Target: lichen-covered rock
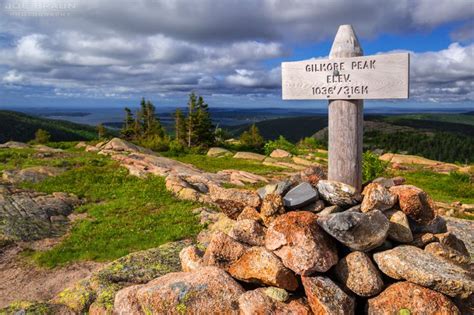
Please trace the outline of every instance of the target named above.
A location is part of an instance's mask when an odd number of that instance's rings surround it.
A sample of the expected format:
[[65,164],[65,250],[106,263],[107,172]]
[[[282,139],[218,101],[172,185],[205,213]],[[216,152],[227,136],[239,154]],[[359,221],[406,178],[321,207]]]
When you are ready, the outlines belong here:
[[205,267],[192,272],[180,272],[167,274],[148,283],[137,290],[136,295],[137,300],[145,314],[205,314],[210,312],[217,311],[223,314],[238,314],[239,308],[239,297],[245,292],[242,287],[223,270],[215,267]]
[[203,254],[195,245],[191,245],[182,249],[179,255],[181,263],[182,270],[186,272],[194,271],[200,268],[204,265],[203,260]]
[[367,212],[375,209],[383,211],[392,208],[396,204],[397,200],[397,196],[392,194],[389,190],[380,184],[376,183],[369,183],[364,189],[362,193],[363,197],[361,208],[361,212]]
[[66,289],[61,292],[55,297],[53,298],[52,302],[56,304],[61,304],[66,306],[74,311],[78,313],[82,313],[88,311],[89,307],[92,303],[96,297],[96,293],[91,287],[88,279],[79,281],[75,286]]
[[354,314],[355,302],[353,298],[348,295],[329,278],[320,276],[310,277],[302,276],[302,283],[310,306],[314,314],[329,315],[350,315]]
[[284,204],[283,203],[283,199],[281,195],[275,193],[271,194],[267,194],[263,200],[262,205],[260,211],[260,215],[265,225],[267,226],[277,217],[285,212]]
[[272,222],[266,233],[265,242],[266,247],[282,259],[283,264],[298,274],[303,275],[309,275],[315,272],[326,272],[330,268],[337,263],[338,259],[336,247],[333,241],[316,223],[318,216],[313,213],[305,211],[293,211],[280,216]]
[[345,245],[353,250],[362,251],[368,251],[381,245],[385,240],[388,234],[389,226],[389,221],[381,211],[375,210],[366,213],[354,212],[344,211],[346,212],[335,213],[325,216],[320,216],[318,219],[318,224],[329,234]]
[[474,293],[474,281],[470,272],[454,264],[448,262],[434,255],[413,246],[403,245],[390,250],[385,251],[374,254],[373,258],[381,271],[390,277],[397,279],[404,279],[409,281],[440,292],[453,297],[459,297],[464,298]]
[[245,207],[242,212],[241,212],[237,218],[237,221],[242,220],[253,220],[259,222],[259,223],[263,223],[263,221],[260,215],[260,214],[255,208],[251,207]]
[[285,267],[277,256],[263,247],[252,247],[245,252],[238,260],[233,263],[227,271],[235,278],[242,281],[273,286],[293,291],[298,287],[297,279],[292,271]]
[[[66,232],[69,220],[66,217],[71,214],[75,206],[81,203],[76,196],[63,193],[54,193],[50,195],[16,188],[5,185],[0,185],[0,233],[13,240],[28,241],[39,240],[45,238],[61,236]],[[51,220],[52,217],[63,218],[63,220]]]
[[242,244],[226,234],[218,231],[219,232],[214,233],[210,243],[207,248],[203,258],[204,264],[207,266],[216,266],[227,271],[231,264],[238,260],[244,253],[248,247],[246,245]]
[[379,295],[368,300],[367,312],[369,315],[388,314],[460,314],[458,309],[450,299],[439,293],[415,284],[408,282],[399,282],[391,285]]
[[57,176],[63,173],[65,169],[57,167],[47,166],[36,166],[18,170],[7,170],[3,171],[2,178],[6,181],[13,184],[17,184],[23,182],[28,182],[37,183],[44,180],[49,177]]
[[228,150],[223,148],[217,147],[213,147],[209,149],[207,153],[207,156],[214,157],[222,156],[226,155],[230,155],[233,153]]
[[216,203],[227,216],[232,219],[236,219],[245,207],[249,206],[251,207],[258,208],[261,202],[260,198],[256,192],[248,190],[229,188],[228,189],[212,185],[209,189],[210,196],[213,202]]
[[389,189],[390,192],[398,197],[400,208],[407,216],[415,222],[422,225],[427,224],[434,219],[435,215],[435,207],[434,203],[430,197],[422,190],[414,186],[410,185],[401,185],[397,186],[394,186]]
[[6,148],[17,149],[21,149],[30,148],[30,145],[29,145],[25,143],[14,141],[9,141],[2,144],[0,144],[0,148]]
[[295,209],[300,208],[309,204],[318,199],[318,194],[316,190],[307,182],[303,182],[291,189],[283,198],[285,207],[289,209]]
[[137,152],[150,154],[154,154],[153,151],[144,148],[131,143],[119,138],[113,138],[102,146],[100,146],[101,151],[102,150],[108,151],[123,152],[135,153]]
[[471,259],[469,254],[465,248],[461,251],[454,248],[438,242],[434,242],[427,245],[424,250],[430,253],[440,257],[458,265],[468,267],[471,262]]
[[280,181],[276,183],[269,184],[265,186],[258,189],[257,191],[262,200],[263,199],[264,199],[267,194],[273,194],[284,195],[291,187],[292,183],[288,180],[283,180],[285,181]]
[[280,149],[275,149],[270,153],[270,157],[275,158],[285,158],[293,156],[288,152],[284,150]]
[[254,290],[248,291],[241,295],[239,299],[239,309],[241,315],[263,315],[278,314],[309,315],[313,313],[305,302],[301,299],[295,300],[291,300],[285,303],[285,302],[274,299],[266,294],[267,289],[261,288]]
[[301,181],[309,183],[315,188],[320,180],[325,180],[327,177],[326,173],[324,169],[321,165],[314,165],[303,170],[299,173],[301,180]]
[[180,241],[167,243],[157,247],[146,250],[135,252],[120,258],[108,264],[100,270],[94,273],[91,279],[92,285],[95,288],[112,283],[123,284],[140,284],[148,282],[155,278],[170,272],[181,271],[181,266],[179,254],[182,249],[189,246],[192,242],[188,241]]
[[287,291],[284,289],[276,287],[268,287],[264,289],[264,293],[268,296],[273,299],[281,302],[285,302],[288,301],[289,297],[290,297]]
[[384,285],[380,272],[378,270],[372,262],[368,255],[362,252],[355,251],[342,258],[335,267],[335,272],[338,279],[345,287],[360,296],[367,297],[376,295],[383,289]]
[[317,184],[317,188],[321,198],[333,205],[337,205],[341,207],[346,208],[355,205],[361,201],[361,197],[354,187],[340,182],[327,180],[320,180]]
[[325,207],[325,204],[323,200],[317,200],[315,202],[300,208],[299,210],[305,211],[309,211],[315,213],[321,212]]
[[397,242],[404,243],[409,243],[413,241],[413,235],[411,231],[409,222],[407,216],[401,210],[391,209],[384,212],[388,219],[389,219],[390,225],[388,233],[388,238]]
[[243,159],[260,161],[260,162],[264,160],[266,157],[266,156],[259,154],[251,152],[238,152],[232,157],[238,159]]
[[115,314],[140,315],[142,315],[144,312],[141,307],[136,296],[138,291],[143,285],[134,285],[125,288],[117,292],[115,296],[114,304],[113,308]]
[[266,229],[255,220],[238,220],[230,231],[229,236],[230,236],[240,242],[253,246],[264,246],[265,235]]

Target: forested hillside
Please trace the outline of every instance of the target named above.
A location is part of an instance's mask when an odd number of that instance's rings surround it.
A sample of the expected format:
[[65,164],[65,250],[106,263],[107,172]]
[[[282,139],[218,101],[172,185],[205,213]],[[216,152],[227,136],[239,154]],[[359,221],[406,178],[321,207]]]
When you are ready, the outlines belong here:
[[13,111],[2,111],[0,113],[0,143],[12,140],[24,142],[34,139],[35,133],[38,129],[42,129],[48,131],[51,136],[51,141],[68,141],[91,140],[97,137],[97,133],[94,127],[74,123],[66,121],[49,119],[37,117]]
[[[372,150],[381,149],[387,152],[414,154],[437,160],[448,162],[473,163],[474,159],[474,115],[464,114],[424,114],[402,115],[365,115],[364,120],[364,148]],[[282,135],[290,141],[295,142],[305,137],[314,135],[327,144],[327,115],[323,116],[297,117],[275,119],[257,122],[256,125],[265,139],[275,139]],[[228,128],[233,136],[237,136],[244,130],[248,129],[248,125]]]

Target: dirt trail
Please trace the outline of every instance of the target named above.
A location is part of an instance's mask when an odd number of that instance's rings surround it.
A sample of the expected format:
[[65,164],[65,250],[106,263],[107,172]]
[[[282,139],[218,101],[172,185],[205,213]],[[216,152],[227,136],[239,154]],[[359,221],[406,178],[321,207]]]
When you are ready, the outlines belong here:
[[79,280],[88,276],[103,265],[102,263],[90,262],[83,262],[77,263],[60,268],[50,269],[39,268],[28,263],[20,256],[21,249],[17,244],[0,251],[0,308],[8,306],[11,302],[21,300],[49,300],[67,287],[72,285]]

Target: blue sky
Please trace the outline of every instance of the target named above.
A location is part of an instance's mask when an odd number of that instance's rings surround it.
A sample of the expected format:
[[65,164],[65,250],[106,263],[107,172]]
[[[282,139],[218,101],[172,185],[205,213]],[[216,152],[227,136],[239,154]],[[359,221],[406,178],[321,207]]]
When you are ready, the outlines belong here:
[[324,107],[327,103],[313,101],[285,102],[281,100],[280,62],[327,56],[339,24],[353,24],[366,55],[401,50],[411,52],[411,99],[406,101],[368,101],[366,106],[439,107],[474,108],[474,0],[362,0],[358,1],[328,0],[259,1],[249,0],[195,1],[191,7],[188,1],[131,0],[0,0],[0,107],[60,106],[65,107],[101,107],[134,105],[142,95],[151,99],[159,106],[183,106],[191,89],[202,94],[211,106],[246,107]]

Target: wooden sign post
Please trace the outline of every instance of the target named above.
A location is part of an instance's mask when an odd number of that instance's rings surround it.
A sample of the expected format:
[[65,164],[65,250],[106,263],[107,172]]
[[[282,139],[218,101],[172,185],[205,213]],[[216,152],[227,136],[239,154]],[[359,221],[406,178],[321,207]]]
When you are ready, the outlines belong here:
[[360,191],[362,182],[363,99],[377,99],[408,98],[409,90],[409,53],[402,53],[368,56],[362,57],[363,51],[351,25],[340,25],[330,52],[329,59],[313,59],[302,61],[282,63],[282,96],[284,100],[323,99],[329,100],[329,141],[328,145],[329,163],[329,179],[339,181],[353,186]]

